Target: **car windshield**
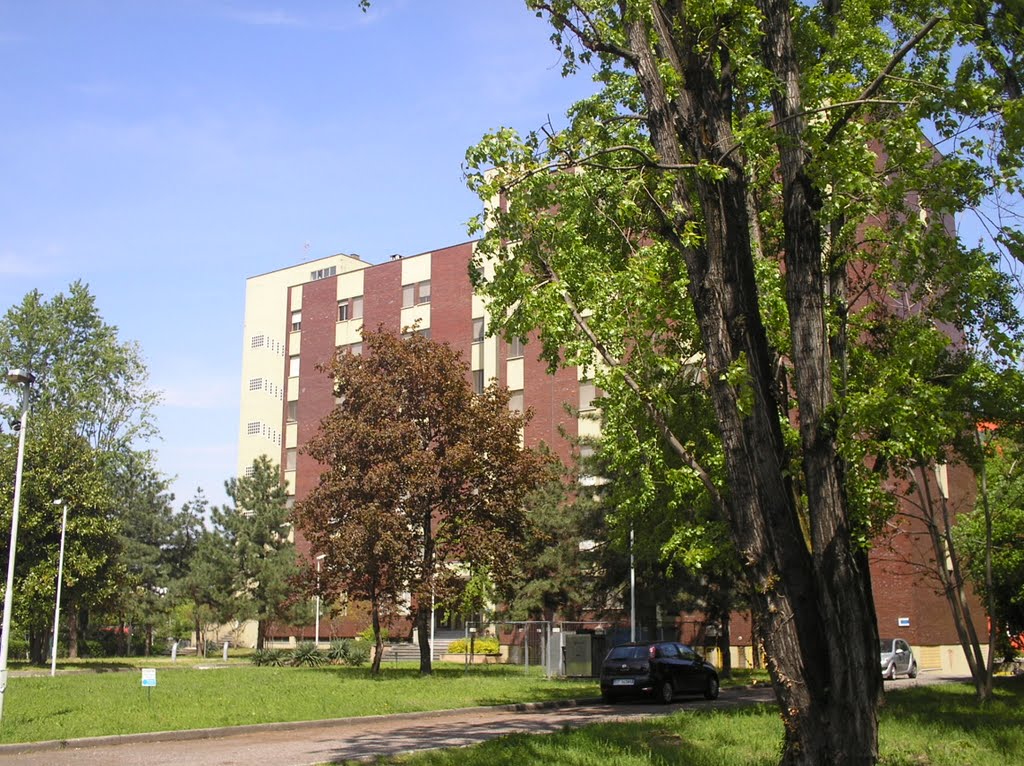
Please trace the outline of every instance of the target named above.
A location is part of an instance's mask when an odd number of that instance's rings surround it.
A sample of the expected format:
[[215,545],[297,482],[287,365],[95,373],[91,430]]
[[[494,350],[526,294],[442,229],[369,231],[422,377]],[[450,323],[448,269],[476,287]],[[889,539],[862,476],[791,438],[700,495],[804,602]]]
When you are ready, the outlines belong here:
[[607,658],[609,660],[618,660],[641,659],[645,658],[648,653],[648,647],[644,646],[619,646],[612,649]]
[[880,639],[880,653],[887,653],[892,651],[892,639]]

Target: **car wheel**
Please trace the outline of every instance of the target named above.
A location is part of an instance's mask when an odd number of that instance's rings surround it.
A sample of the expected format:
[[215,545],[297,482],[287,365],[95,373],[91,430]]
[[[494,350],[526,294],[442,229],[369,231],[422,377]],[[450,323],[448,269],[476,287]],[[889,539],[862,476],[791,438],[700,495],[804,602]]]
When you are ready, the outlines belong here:
[[908,671],[908,677],[912,679],[916,678],[918,674],[918,668],[916,662],[912,662]]
[[658,688],[659,696],[659,701],[664,704],[668,704],[672,702],[674,698],[674,689],[670,680],[664,680]]
[[602,701],[607,704],[610,704],[614,703],[615,699],[614,695],[608,691],[602,691],[601,694]]
[[712,700],[717,699],[719,695],[720,687],[718,678],[716,676],[712,675],[708,678],[704,694],[705,699]]

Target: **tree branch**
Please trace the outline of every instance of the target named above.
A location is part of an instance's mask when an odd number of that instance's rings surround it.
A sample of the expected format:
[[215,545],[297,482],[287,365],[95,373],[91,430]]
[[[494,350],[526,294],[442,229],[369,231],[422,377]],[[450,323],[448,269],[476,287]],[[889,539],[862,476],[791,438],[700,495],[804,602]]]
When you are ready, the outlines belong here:
[[892,57],[887,65],[872,82],[868,84],[842,117],[833,125],[826,137],[826,143],[831,143],[839,133],[854,117],[858,106],[867,102],[881,86],[886,78],[912,49],[929,34],[932,29],[944,19],[938,16],[932,16],[917,34],[905,43]]

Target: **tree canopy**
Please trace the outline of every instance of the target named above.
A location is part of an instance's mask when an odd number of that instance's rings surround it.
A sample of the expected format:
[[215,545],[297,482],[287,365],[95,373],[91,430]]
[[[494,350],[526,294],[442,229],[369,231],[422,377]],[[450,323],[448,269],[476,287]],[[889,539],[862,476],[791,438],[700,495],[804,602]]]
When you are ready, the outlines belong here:
[[295,509],[296,524],[317,554],[326,554],[321,582],[323,593],[371,600],[376,633],[382,612],[395,611],[406,594],[411,596],[421,648],[421,672],[430,672],[429,628],[432,603],[454,605],[466,581],[483,573],[499,585],[506,582],[527,529],[522,499],[540,481],[543,457],[521,445],[521,430],[528,416],[509,409],[509,392],[493,383],[480,395],[471,390],[468,366],[454,350],[414,332],[403,338],[380,328],[363,332],[363,355],[340,352],[324,370],[335,382],[338,405],[323,419],[319,433],[304,449],[324,467],[318,486]]
[[[1011,205],[1019,201],[1022,138],[1020,15],[1013,4],[828,2],[818,4],[760,0],[704,5],[665,0],[529,0],[526,5],[548,21],[568,72],[593,66],[601,90],[570,109],[564,129],[547,126],[523,136],[506,128],[487,136],[467,153],[469,183],[485,203],[474,277],[506,334],[521,336],[538,327],[548,360],[595,367],[609,417],[644,419],[677,457],[676,480],[703,488],[709,504],[728,525],[750,587],[786,729],[783,763],[865,763],[877,760],[877,638],[865,547],[884,503],[877,488],[884,470],[872,475],[861,466],[854,444],[876,399],[861,395],[852,359],[860,347],[885,369],[925,378],[936,370],[932,359],[914,367],[913,343],[957,345],[997,374],[1016,362],[1022,332],[1011,277],[1000,268],[1022,254]],[[940,441],[932,431],[923,442],[876,420],[869,429],[908,459]],[[687,386],[706,396],[715,417],[711,428],[680,416]],[[952,215],[976,211],[989,237],[956,236]],[[901,338],[902,368],[885,344]],[[998,203],[1003,217],[983,217]]]

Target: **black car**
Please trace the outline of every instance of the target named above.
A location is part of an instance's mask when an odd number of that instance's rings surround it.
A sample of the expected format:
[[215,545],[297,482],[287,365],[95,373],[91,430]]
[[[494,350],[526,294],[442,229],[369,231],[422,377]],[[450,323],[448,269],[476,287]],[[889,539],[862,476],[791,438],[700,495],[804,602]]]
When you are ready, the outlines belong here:
[[719,693],[719,679],[716,669],[688,646],[677,642],[659,641],[622,644],[613,648],[603,662],[600,681],[602,698],[607,702],[626,696],[648,695],[666,704],[671,702],[677,694],[701,694],[707,699],[716,699]]

